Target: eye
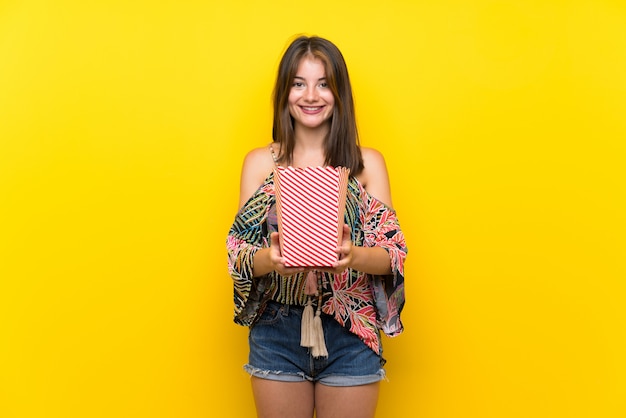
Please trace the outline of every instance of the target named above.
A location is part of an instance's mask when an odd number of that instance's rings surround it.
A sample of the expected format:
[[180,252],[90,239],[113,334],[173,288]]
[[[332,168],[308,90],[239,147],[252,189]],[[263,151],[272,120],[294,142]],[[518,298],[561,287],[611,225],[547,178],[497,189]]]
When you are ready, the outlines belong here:
[[328,83],[326,82],[321,82],[319,86],[323,88],[327,88],[328,87]]
[[303,87],[304,85],[305,84],[299,81],[295,81],[292,86],[295,87]]

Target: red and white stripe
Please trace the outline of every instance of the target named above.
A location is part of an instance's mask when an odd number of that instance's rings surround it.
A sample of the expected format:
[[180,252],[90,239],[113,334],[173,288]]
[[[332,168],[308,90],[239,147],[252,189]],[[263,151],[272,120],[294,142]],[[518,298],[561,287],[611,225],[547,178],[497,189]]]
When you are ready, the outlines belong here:
[[279,219],[279,232],[281,236],[281,251],[288,267],[321,267],[332,266],[337,260],[336,248],[339,242],[339,225],[343,220],[343,208],[339,208],[341,202],[345,202],[345,187],[341,190],[342,186],[346,183],[343,179],[346,169],[330,167],[309,167],[304,169],[289,167],[277,167],[277,186],[276,191]]

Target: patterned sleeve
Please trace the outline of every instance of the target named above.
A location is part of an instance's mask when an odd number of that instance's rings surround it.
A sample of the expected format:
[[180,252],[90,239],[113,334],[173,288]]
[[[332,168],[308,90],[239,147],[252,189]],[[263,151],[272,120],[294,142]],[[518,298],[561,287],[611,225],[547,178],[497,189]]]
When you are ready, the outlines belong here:
[[392,273],[388,275],[372,275],[372,285],[378,316],[378,325],[388,337],[399,335],[403,330],[400,314],[404,306],[405,300],[404,277],[404,264],[408,250],[395,211],[370,195],[366,195],[363,200],[367,203],[364,224],[364,245],[370,247],[380,247],[385,249],[389,254],[391,265]]
[[266,277],[253,278],[253,262],[255,253],[260,249],[268,246],[266,221],[270,203],[270,196],[262,186],[238,213],[229,231],[226,243],[228,259],[228,270],[233,280],[234,290],[234,322],[243,325],[249,325],[253,322],[261,299],[265,292],[268,281]]

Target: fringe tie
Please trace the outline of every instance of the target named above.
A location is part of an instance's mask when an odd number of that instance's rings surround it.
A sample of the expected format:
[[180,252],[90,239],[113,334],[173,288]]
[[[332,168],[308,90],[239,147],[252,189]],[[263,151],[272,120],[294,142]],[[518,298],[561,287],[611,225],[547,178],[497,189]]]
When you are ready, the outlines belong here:
[[[315,271],[311,271],[307,273],[305,288],[305,292],[308,296],[307,303],[303,311],[301,326],[301,346],[310,348],[312,356],[316,358],[329,356],[326,348],[322,325],[321,316],[322,294],[319,290],[321,284],[320,279]],[[313,296],[318,296],[318,302],[316,311],[314,316],[311,298]]]

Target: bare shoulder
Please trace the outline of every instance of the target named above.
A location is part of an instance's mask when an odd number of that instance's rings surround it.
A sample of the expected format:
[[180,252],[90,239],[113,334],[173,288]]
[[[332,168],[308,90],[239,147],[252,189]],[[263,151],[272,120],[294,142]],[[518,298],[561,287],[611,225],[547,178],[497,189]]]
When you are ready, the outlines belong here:
[[269,145],[267,146],[255,148],[249,151],[245,156],[243,164],[244,164],[244,168],[252,169],[256,168],[261,171],[269,168],[270,172],[274,164]]
[[376,149],[365,147],[361,147],[361,151],[364,165],[364,168],[357,178],[368,192],[370,194],[389,206],[392,206],[388,172],[383,154]]
[[245,156],[242,167],[240,186],[240,208],[263,183],[267,177],[272,171],[274,167],[274,163],[269,145],[263,147],[255,148],[249,151]]
[[381,152],[373,148],[361,147],[361,151],[364,167],[363,171],[357,176],[360,182],[366,187],[370,181],[382,176],[387,177],[387,171],[384,158]]
[[379,151],[373,148],[361,147],[361,151],[365,166],[367,167],[369,165],[370,168],[378,169],[383,168],[386,170],[385,162],[383,154]]

